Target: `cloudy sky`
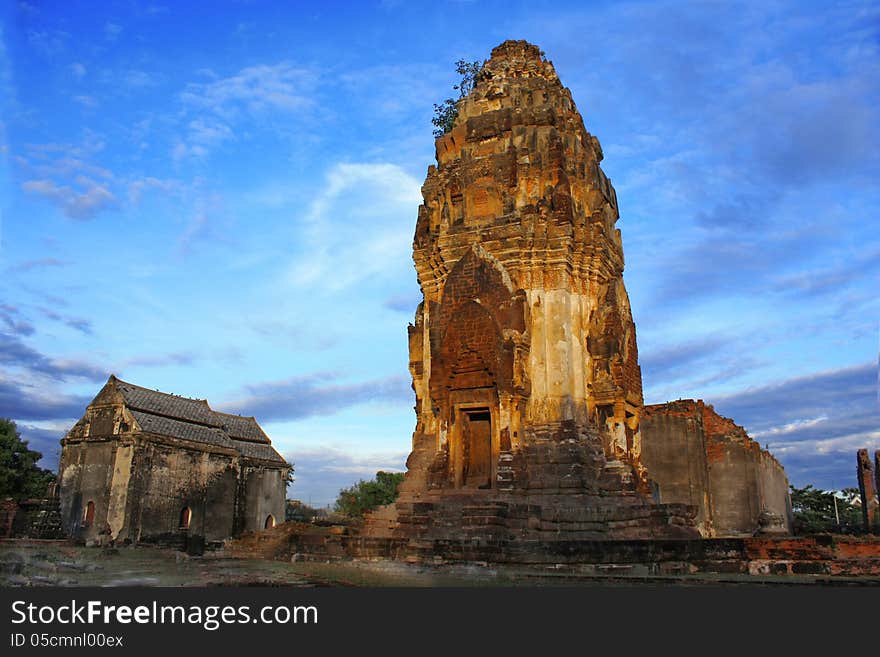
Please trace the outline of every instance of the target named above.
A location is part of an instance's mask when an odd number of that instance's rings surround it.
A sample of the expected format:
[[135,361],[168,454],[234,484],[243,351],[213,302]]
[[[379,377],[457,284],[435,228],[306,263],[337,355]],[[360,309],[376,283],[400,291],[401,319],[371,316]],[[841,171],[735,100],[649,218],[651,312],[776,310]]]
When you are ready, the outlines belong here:
[[432,104],[452,95],[456,59],[485,60],[493,46],[508,38],[527,39],[544,49],[605,152],[604,168],[618,190],[630,295],[637,324],[647,403],[702,397],[775,452],[795,485],[855,486],[855,449],[880,447],[877,387],[880,250],[878,9],[869,2],[657,3],[513,2],[233,2],[205,3],[7,1],[0,19],[0,231],[0,416],[11,417],[52,469],[57,465],[58,441],[111,373],[143,386],[209,400],[214,407],[256,416],[297,472],[289,495],[317,505],[332,502],[339,488],[383,469],[402,469],[415,423],[407,369],[406,328],[420,296],[410,255],[421,183],[433,159]]

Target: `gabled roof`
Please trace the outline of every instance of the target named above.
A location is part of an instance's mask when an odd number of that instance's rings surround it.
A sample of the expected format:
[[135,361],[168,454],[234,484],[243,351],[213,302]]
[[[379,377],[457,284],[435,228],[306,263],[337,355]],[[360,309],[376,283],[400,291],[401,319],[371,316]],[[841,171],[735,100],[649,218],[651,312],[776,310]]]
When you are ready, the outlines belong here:
[[230,436],[237,439],[263,443],[270,443],[270,440],[252,416],[241,416],[214,411],[214,413],[222,423],[223,427]]
[[220,428],[222,424],[217,415],[208,405],[207,400],[193,399],[148,389],[123,381],[111,375],[111,382],[114,378],[117,389],[121,392],[128,408],[153,414]]
[[131,409],[131,413],[143,431],[153,433],[229,448],[234,447],[231,439],[221,429],[178,420]]
[[253,417],[235,415],[212,410],[205,399],[193,399],[141,387],[121,380],[111,374],[108,384],[114,386],[122,396],[125,405],[143,431],[206,444],[235,449],[245,457],[284,463],[286,462],[271,445],[271,441]]

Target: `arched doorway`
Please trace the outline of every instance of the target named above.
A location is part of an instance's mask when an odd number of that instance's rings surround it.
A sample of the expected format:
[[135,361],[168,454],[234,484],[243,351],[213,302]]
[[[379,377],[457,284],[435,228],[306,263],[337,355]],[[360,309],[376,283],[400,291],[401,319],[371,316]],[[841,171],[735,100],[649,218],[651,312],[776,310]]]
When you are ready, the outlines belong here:
[[191,520],[191,510],[187,505],[181,509],[179,520],[179,529],[184,530],[189,529]]
[[517,338],[524,334],[526,323],[526,297],[524,292],[514,290],[512,281],[501,263],[475,244],[455,265],[444,283],[439,308],[430,309],[428,338],[431,356],[428,386],[431,406],[439,422],[438,448],[447,450],[445,474],[436,481],[442,487],[484,489],[495,487],[503,435],[507,437],[505,449],[510,450],[512,397],[528,391],[523,366],[527,359],[527,341]]
[[275,519],[273,515],[269,514],[266,518],[264,524],[264,529],[269,529],[274,528],[275,524]]
[[86,506],[84,511],[83,520],[83,526],[87,527],[91,526],[94,522],[95,512],[95,505],[93,501],[89,501]]

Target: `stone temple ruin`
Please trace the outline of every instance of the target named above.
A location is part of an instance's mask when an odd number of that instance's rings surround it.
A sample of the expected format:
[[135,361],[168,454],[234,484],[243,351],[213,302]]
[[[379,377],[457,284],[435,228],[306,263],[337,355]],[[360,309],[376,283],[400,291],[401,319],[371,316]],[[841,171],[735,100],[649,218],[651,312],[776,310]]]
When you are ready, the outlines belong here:
[[782,467],[770,453],[749,437],[745,430],[729,419],[718,415],[712,406],[694,400],[679,400],[674,402],[645,406],[642,411],[643,461],[652,479],[659,483],[661,500],[695,505],[697,525],[703,536],[726,536],[791,533],[792,513],[789,496],[789,484]]
[[[396,504],[377,511],[366,522],[364,537],[435,539],[473,537],[504,539],[689,538],[759,530],[759,521],[783,533],[789,528],[788,483],[779,464],[742,434],[706,429],[719,417],[700,408],[700,436],[694,437],[695,418],[660,423],[664,410],[651,406],[646,430],[636,333],[623,280],[624,261],[615,190],[599,165],[603,157],[599,141],[588,132],[568,90],[536,45],[509,40],[494,49],[469,94],[459,102],[454,128],[436,139],[436,165],[429,166],[414,236],[414,261],[423,297],[409,331],[409,351],[417,420],[405,478]],[[739,445],[754,457],[734,459],[742,474],[708,466]]]

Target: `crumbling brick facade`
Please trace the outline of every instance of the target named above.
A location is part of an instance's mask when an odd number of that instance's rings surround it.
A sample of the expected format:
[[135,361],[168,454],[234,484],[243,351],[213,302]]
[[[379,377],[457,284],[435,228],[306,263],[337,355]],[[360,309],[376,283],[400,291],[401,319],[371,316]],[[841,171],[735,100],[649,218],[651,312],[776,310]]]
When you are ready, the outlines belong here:
[[271,442],[253,418],[215,412],[206,402],[141,388],[112,376],[63,440],[59,474],[62,523],[68,535],[89,542],[164,542],[177,544],[195,539],[214,543],[247,530],[261,529],[283,521],[289,464],[271,447]]
[[651,477],[658,485],[660,498],[665,501],[697,505],[697,525],[704,536],[740,536],[757,534],[790,534],[792,523],[789,483],[782,467],[775,458],[747,435],[746,431],[731,420],[718,414],[701,400],[680,400],[670,403],[645,406],[642,413],[643,461]]
[[470,93],[460,103],[453,130],[436,140],[436,165],[429,166],[415,231],[413,257],[424,298],[409,329],[410,362],[417,418],[408,470],[396,507],[374,515],[367,523],[366,534],[429,537],[458,536],[599,538],[649,536],[696,536],[691,506],[656,504],[641,459],[639,420],[643,399],[635,331],[623,277],[624,263],[615,190],[599,165],[603,156],[598,140],[587,131],[570,95],[537,47],[522,41],[507,41],[493,50]]

